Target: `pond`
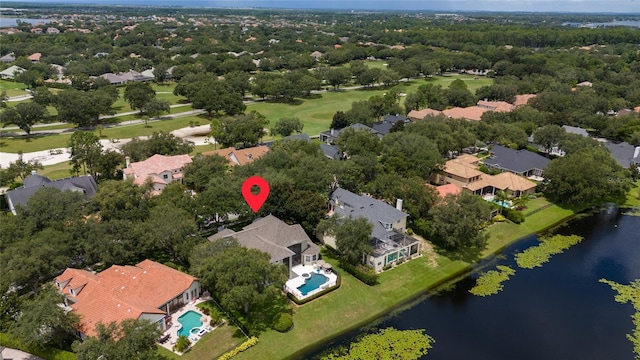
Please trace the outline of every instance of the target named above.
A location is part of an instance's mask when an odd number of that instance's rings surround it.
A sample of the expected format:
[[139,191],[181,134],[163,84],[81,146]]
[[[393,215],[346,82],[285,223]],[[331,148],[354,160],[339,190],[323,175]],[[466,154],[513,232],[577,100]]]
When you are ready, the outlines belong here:
[[[322,350],[338,345],[347,345],[359,335],[387,327],[399,329],[423,329],[437,341],[425,359],[433,360],[478,359],[506,360],[573,359],[633,359],[632,345],[625,337],[633,328],[631,316],[634,310],[630,304],[620,304],[614,301],[614,292],[608,285],[597,282],[603,278],[626,284],[640,277],[640,217],[624,215],[616,209],[609,209],[570,222],[556,231],[561,234],[576,234],[585,237],[583,242],[554,257],[540,268],[522,269],[516,265],[512,255],[538,243],[536,236],[530,236],[505,249],[502,254],[484,264],[486,270],[495,269],[495,265],[507,265],[516,270],[516,274],[504,283],[504,290],[496,295],[478,298],[468,292],[475,284],[477,272],[458,282],[448,290],[423,298],[375,323],[334,341]],[[317,352],[307,358],[317,356]]]

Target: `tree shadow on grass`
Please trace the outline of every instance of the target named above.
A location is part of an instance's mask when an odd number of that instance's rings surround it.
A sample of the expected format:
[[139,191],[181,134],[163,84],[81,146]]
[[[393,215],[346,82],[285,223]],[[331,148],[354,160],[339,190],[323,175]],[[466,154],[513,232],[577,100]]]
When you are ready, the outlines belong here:
[[440,255],[448,258],[452,260],[460,260],[469,263],[474,263],[480,260],[482,253],[486,247],[486,245],[482,246],[468,246],[456,249],[446,249],[438,247],[435,247],[435,251]]
[[248,328],[252,336],[257,336],[263,332],[273,327],[274,320],[277,315],[284,312],[290,312],[289,301],[287,297],[282,294],[276,298],[273,302],[269,303],[266,306],[254,308],[245,320]]

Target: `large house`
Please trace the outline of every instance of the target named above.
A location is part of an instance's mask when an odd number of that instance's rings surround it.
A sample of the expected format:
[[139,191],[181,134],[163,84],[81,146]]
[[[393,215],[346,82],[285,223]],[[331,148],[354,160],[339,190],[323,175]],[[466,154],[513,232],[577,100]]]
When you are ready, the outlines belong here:
[[385,115],[382,121],[372,124],[372,129],[373,129],[383,136],[387,135],[391,129],[396,123],[401,122],[405,124],[412,122],[410,119],[404,116],[398,115]]
[[290,270],[297,265],[311,265],[319,259],[320,250],[318,246],[314,244],[299,224],[289,225],[272,215],[259,219],[246,226],[241,230],[236,232],[230,229],[225,229],[209,237],[209,241],[214,241],[226,238],[234,238],[243,246],[252,249],[256,249],[268,253],[271,257],[271,263],[283,264]]
[[375,135],[380,139],[384,136],[376,130],[361,123],[357,123],[341,129],[330,129],[329,131],[321,132],[319,135],[321,142],[328,143],[333,143],[338,138],[340,133],[346,129],[352,128],[356,131],[366,131],[370,132]]
[[408,118],[413,121],[418,121],[423,120],[427,117],[435,117],[443,114],[442,113],[441,111],[440,111],[428,108],[424,108],[426,109],[418,110],[411,110],[407,115]]
[[250,163],[259,158],[263,156],[270,151],[269,147],[263,145],[254,147],[241,149],[237,149],[232,147],[201,153],[205,156],[212,155],[218,155],[223,157],[227,159],[228,163],[232,166],[243,165]]
[[616,143],[610,142],[608,141],[603,144],[610,150],[612,156],[616,161],[619,165],[625,168],[629,168],[633,164],[640,166],[640,146],[634,146],[626,142]]
[[163,332],[167,329],[167,317],[183,305],[199,297],[201,290],[198,280],[194,277],[150,260],[145,260],[134,266],[126,266],[114,265],[99,273],[80,269],[68,268],[54,280],[54,285],[64,297],[66,308],[80,316],[79,334],[83,338],[97,335],[95,326],[99,323],[106,324],[112,322],[120,322],[127,319],[146,319],[157,324]]
[[544,171],[550,161],[548,158],[527,150],[515,150],[495,144],[492,148],[490,157],[484,160],[484,164],[489,168],[501,171],[507,171],[525,177],[534,177],[539,178],[543,177]]
[[71,177],[57,180],[52,180],[45,176],[37,175],[34,170],[32,174],[25,179],[22,186],[13,190],[7,191],[6,196],[7,204],[11,212],[15,215],[18,206],[25,206],[30,197],[37,191],[42,188],[56,188],[62,191],[70,191],[82,193],[87,200],[92,198],[97,192],[97,185],[92,176]]
[[142,185],[149,179],[152,183],[154,193],[159,193],[170,183],[174,181],[182,181],[184,167],[188,164],[192,163],[192,159],[187,155],[163,156],[165,155],[156,154],[151,157],[143,161],[130,163],[128,157],[126,159],[126,166],[123,170],[123,175],[124,179],[132,179],[135,184]]
[[[382,271],[385,266],[393,264],[401,260],[408,260],[411,256],[419,254],[420,246],[418,239],[406,235],[406,222],[408,215],[401,210],[402,200],[398,200],[397,208],[384,202],[365,195],[360,195],[338,188],[330,196],[330,214],[336,214],[342,217],[354,218],[365,217],[373,226],[370,241],[374,251],[365,255],[365,263],[376,272]],[[336,239],[323,233],[322,241],[333,248],[337,248]]]
[[25,71],[27,71],[23,68],[15,65],[12,65],[12,66],[4,70],[0,71],[0,79],[14,79],[16,75],[17,75]]
[[507,195],[517,197],[534,193],[536,187],[536,183],[525,178],[514,174],[510,172],[505,172],[495,175],[486,174],[478,170],[479,159],[471,155],[465,154],[454,159],[447,161],[442,169],[442,173],[435,176],[434,182],[440,185],[453,184],[458,187],[474,194],[483,196],[488,195],[493,195],[498,191],[504,191]]

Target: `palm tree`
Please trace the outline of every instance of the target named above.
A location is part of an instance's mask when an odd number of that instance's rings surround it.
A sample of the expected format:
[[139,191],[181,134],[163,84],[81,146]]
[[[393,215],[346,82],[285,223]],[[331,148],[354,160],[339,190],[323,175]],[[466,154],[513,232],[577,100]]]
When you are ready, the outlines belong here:
[[499,206],[499,214],[501,214],[504,206],[509,197],[508,196],[506,192],[502,190],[500,190],[495,193],[494,203],[495,201]]

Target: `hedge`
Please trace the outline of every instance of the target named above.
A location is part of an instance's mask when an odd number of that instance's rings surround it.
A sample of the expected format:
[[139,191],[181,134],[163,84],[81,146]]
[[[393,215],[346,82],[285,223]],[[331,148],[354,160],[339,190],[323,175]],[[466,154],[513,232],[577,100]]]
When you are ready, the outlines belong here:
[[361,267],[357,266],[341,261],[340,263],[340,267],[364,283],[371,286],[377,285],[379,283],[377,274],[370,272],[367,267],[365,271]]
[[237,347],[219,357],[218,360],[226,360],[230,359],[235,356],[241,352],[245,351],[250,348],[258,344],[258,338],[254,336],[250,338],[246,341]]
[[516,224],[519,224],[525,221],[525,217],[523,213],[519,211],[512,209],[504,208],[502,214],[503,216],[510,221],[511,221]]

